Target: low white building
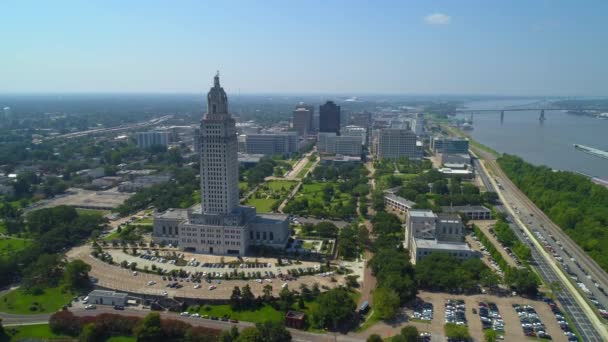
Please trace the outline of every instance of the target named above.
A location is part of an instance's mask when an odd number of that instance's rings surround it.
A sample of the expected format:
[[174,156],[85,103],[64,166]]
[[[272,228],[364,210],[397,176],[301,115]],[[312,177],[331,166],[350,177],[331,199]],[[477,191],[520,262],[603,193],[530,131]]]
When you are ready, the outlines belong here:
[[450,242],[422,239],[413,239],[411,251],[412,258],[412,263],[415,264],[427,256],[431,255],[433,253],[445,253],[460,260],[466,260],[475,257],[479,257],[478,253],[470,249],[466,243]]
[[385,194],[384,198],[384,202],[385,206],[399,212],[403,214],[411,210],[416,203],[408,200],[402,197],[392,194]]
[[123,293],[111,291],[101,290],[94,290],[88,294],[88,304],[104,305],[121,306],[125,306],[127,302],[127,293]]

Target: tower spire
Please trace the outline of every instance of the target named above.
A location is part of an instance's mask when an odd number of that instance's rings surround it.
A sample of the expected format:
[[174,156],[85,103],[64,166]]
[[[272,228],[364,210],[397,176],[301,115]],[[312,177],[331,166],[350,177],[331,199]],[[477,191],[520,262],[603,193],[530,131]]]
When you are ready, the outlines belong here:
[[216,87],[220,87],[220,85],[219,78],[220,74],[218,69],[216,72],[216,75],[214,77],[214,86]]

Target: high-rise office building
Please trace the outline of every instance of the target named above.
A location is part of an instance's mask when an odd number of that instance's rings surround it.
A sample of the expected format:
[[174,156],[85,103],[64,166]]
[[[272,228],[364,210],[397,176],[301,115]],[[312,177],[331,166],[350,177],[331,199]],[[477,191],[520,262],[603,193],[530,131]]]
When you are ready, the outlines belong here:
[[244,137],[244,152],[251,154],[278,155],[289,155],[298,151],[298,137],[297,132],[288,132],[268,134],[249,134]]
[[136,132],[136,138],[137,146],[142,149],[144,149],[154,145],[168,146],[170,137],[170,132],[166,131],[151,131],[149,132]]
[[333,101],[327,101],[326,103],[320,106],[319,131],[322,132],[333,132],[340,136],[340,106],[336,105]]
[[[313,105],[308,105],[302,102],[301,102],[296,106],[295,110],[298,110],[299,108],[303,108],[309,111],[310,112],[309,125],[309,132],[313,131],[318,129],[315,124],[315,110]],[[317,117],[318,119],[318,114]]]
[[412,159],[422,158],[422,149],[417,143],[417,138],[415,133],[408,129],[384,128],[386,129],[381,129],[378,135],[378,141],[377,156],[381,159],[398,159],[402,157],[406,157]]
[[305,108],[299,107],[294,110],[292,119],[293,129],[297,131],[298,136],[306,136],[311,132],[312,114],[309,110]]
[[468,138],[456,137],[436,136],[431,139],[431,149],[434,153],[451,154],[468,154],[469,146],[469,142]]
[[188,251],[227,255],[244,255],[250,245],[261,245],[277,248],[284,248],[288,242],[290,231],[287,216],[280,214],[266,214],[256,215],[255,207],[239,206],[237,138],[234,118],[229,114],[227,96],[219,81],[219,74],[214,77],[214,85],[207,95],[207,112],[202,119],[200,127],[200,152],[201,204],[187,209],[170,209],[154,216],[153,239],[160,244],[172,244]]

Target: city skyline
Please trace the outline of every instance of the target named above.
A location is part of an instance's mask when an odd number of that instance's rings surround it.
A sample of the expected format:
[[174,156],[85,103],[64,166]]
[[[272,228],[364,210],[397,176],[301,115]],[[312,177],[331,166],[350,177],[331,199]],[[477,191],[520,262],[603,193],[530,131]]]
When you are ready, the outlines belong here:
[[512,2],[487,6],[485,2],[471,1],[454,3],[434,2],[381,2],[378,6],[363,2],[313,2],[299,3],[267,2],[262,5],[243,2],[219,3],[180,2],[179,6],[162,2],[97,2],[85,3],[62,1],[50,4],[23,1],[11,3],[4,7],[5,16],[0,23],[0,33],[6,53],[0,54],[0,93],[198,93],[206,89],[204,80],[219,68],[223,79],[233,85],[233,94],[335,94],[490,95],[601,96],[608,93],[608,85],[603,81],[608,75],[608,68],[603,62],[608,56],[608,48],[598,43],[607,30],[602,15],[608,5],[600,0],[582,5],[561,1]]

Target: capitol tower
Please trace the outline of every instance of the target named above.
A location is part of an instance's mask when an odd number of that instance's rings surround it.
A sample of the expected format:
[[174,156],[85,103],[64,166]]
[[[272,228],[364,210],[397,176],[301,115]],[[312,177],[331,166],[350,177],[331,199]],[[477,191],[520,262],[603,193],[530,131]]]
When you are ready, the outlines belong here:
[[239,204],[237,141],[237,135],[235,125],[235,121],[228,112],[228,102],[226,93],[220,85],[219,72],[214,78],[214,85],[210,90],[207,96],[207,112],[202,119],[200,127],[200,167],[202,210],[202,214],[231,214]]
[[152,237],[156,243],[178,247],[185,251],[223,255],[245,255],[253,248],[261,246],[272,249],[285,249],[290,236],[290,232],[287,214],[257,214],[254,207],[239,205],[239,170],[237,150],[237,134],[234,120],[228,112],[228,100],[225,90],[220,86],[219,72],[214,78],[213,86],[207,94],[207,109],[201,121],[199,143],[200,163],[201,203],[186,209],[171,209],[155,215]]

